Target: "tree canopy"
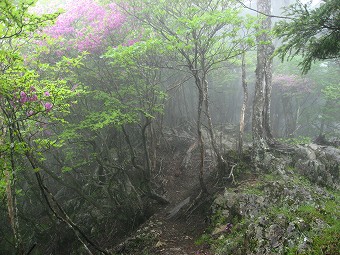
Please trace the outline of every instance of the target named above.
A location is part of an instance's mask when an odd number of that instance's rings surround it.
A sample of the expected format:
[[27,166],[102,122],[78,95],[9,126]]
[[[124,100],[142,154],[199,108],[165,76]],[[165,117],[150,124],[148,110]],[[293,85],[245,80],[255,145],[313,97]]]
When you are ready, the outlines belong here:
[[340,19],[339,0],[324,0],[318,8],[312,9],[310,1],[308,4],[303,4],[299,1],[295,4],[286,9],[286,15],[293,18],[291,19],[278,22],[275,28],[275,31],[282,40],[283,44],[277,51],[282,59],[289,59],[300,53],[303,57],[300,65],[303,73],[307,73],[310,69],[312,63],[316,60],[337,59],[340,55]]

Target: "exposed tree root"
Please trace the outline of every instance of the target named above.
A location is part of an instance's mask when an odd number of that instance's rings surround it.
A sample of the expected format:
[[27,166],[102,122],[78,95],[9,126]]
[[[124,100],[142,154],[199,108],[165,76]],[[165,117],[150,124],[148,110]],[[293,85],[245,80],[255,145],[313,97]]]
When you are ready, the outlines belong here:
[[152,199],[156,201],[162,205],[166,205],[170,203],[169,200],[168,200],[162,196],[152,191],[148,193],[147,196]]
[[239,164],[234,164],[231,168],[228,178],[228,179],[232,178],[232,183],[235,184],[236,184],[236,183],[233,171],[234,171],[234,168]]

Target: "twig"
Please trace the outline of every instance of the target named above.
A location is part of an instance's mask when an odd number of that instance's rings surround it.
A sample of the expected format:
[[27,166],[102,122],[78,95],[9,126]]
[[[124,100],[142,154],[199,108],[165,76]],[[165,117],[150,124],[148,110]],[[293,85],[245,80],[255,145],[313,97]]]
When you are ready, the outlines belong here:
[[30,249],[26,255],[32,254],[31,253],[34,249],[36,247],[37,243],[34,243],[32,247]]
[[247,6],[242,2],[239,0],[235,0],[239,3],[245,8],[255,12],[263,15],[269,17],[273,18],[288,19],[293,20],[295,19],[287,16],[280,16],[268,14],[265,13],[252,8]]

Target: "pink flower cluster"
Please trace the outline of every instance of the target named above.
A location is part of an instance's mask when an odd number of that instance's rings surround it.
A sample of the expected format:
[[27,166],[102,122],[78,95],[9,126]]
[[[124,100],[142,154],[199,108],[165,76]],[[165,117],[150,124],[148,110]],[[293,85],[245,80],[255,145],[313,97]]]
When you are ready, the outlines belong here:
[[312,82],[304,78],[294,75],[279,74],[274,76],[272,82],[274,87],[275,86],[279,88],[282,92],[297,92],[299,93],[310,92],[312,88],[311,89]]
[[118,11],[115,4],[109,4],[105,6],[101,6],[93,0],[80,0],[76,1],[69,1],[65,8],[66,12],[60,15],[53,26],[48,28],[45,32],[51,36],[51,37],[61,39],[61,42],[66,49],[70,49],[74,48],[80,51],[96,52],[106,48],[105,40],[122,26],[125,21],[125,17]]
[[[20,91],[19,96],[20,94],[19,100],[18,100],[21,105],[23,105],[30,102],[37,102],[41,103],[44,108],[46,113],[50,112],[52,110],[53,106],[54,105],[50,102],[45,102],[41,100],[38,100],[38,97],[36,93],[36,89],[33,87],[30,88],[30,92],[28,95],[26,92],[22,91]],[[33,116],[36,113],[31,109],[26,112],[27,117]],[[50,97],[51,96],[49,91],[45,91],[43,95],[46,97]]]

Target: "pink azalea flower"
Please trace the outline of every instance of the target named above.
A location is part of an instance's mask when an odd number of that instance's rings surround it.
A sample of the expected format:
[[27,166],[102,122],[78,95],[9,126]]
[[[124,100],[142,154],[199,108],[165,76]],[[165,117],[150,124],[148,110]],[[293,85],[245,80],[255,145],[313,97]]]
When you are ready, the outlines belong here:
[[26,114],[27,114],[27,117],[29,117],[33,115],[34,115],[34,111],[33,110],[29,110]]
[[27,102],[28,100],[27,94],[23,91],[21,91],[20,94],[20,98],[19,102],[22,103],[22,104]]
[[[80,0],[74,1],[70,0],[65,2],[67,3],[65,7],[66,12],[58,16],[54,25],[45,29],[45,32],[53,38],[61,38],[65,39],[65,47],[70,47],[79,51],[98,52],[105,50],[108,45],[106,45],[107,39],[111,37],[116,30],[119,34],[119,30],[123,25],[126,20],[125,16],[118,10],[117,5],[113,4],[105,5],[98,4],[96,0]],[[55,53],[59,56],[57,50]]]
[[31,96],[29,100],[32,102],[39,100],[38,99],[37,95],[35,93],[32,97]]
[[52,109],[53,105],[52,103],[48,102],[47,101],[44,105],[45,109],[47,113]]

